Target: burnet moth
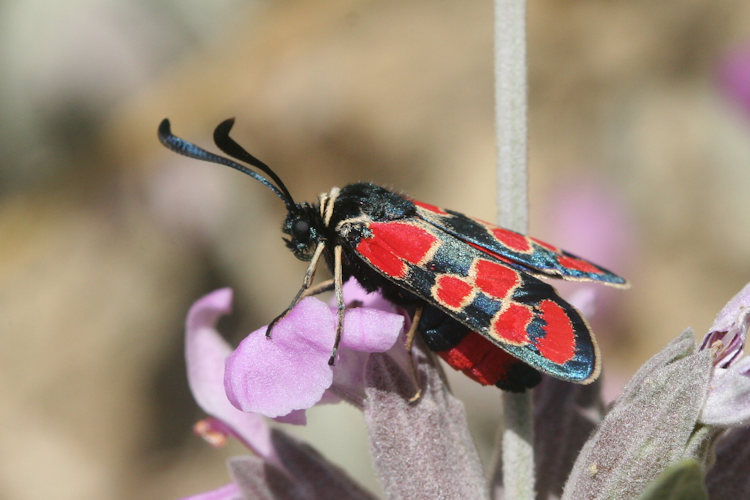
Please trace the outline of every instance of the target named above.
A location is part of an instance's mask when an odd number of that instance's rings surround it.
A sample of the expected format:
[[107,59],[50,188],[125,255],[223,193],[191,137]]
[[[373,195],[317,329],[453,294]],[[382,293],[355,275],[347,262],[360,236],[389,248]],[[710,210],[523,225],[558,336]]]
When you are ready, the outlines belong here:
[[[598,282],[617,287],[627,287],[626,280],[597,265],[544,242],[447,209],[423,203],[370,183],[351,184],[320,195],[317,203],[296,203],[277,174],[228,136],[235,120],[224,120],[214,131],[215,145],[232,159],[214,154],[171,134],[169,121],[164,118],[158,129],[159,140],[168,148],[182,155],[235,168],[263,184],[284,202],[288,213],[282,226],[286,245],[299,260],[310,262],[300,289],[288,308],[271,323],[268,332],[302,297],[333,289],[337,298],[339,318],[331,364],[340,341],[344,310],[342,283],[353,276],[369,291],[379,290],[386,298],[410,311],[414,320],[408,343],[418,329],[427,345],[454,368],[485,385],[495,385],[505,390],[522,391],[540,382],[540,372],[571,382],[587,384],[597,378],[601,367],[597,344],[583,316],[539,277]],[[313,276],[322,257],[332,271],[333,279],[312,287]]]

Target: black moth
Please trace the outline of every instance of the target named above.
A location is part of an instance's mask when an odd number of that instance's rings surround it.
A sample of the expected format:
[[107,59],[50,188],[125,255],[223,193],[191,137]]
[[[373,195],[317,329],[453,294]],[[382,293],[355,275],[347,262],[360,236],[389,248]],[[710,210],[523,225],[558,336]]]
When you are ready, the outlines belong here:
[[[599,374],[598,347],[585,321],[575,309],[557,295],[553,288],[537,278],[542,277],[595,281],[614,286],[627,286],[625,280],[605,269],[544,242],[460,214],[411,199],[371,183],[355,183],[320,195],[317,203],[296,203],[277,174],[228,136],[235,120],[224,120],[213,132],[216,147],[235,160],[214,154],[171,134],[169,120],[163,119],[158,130],[159,140],[168,148],[184,156],[228,166],[247,174],[264,185],[283,201],[288,212],[282,226],[286,244],[298,259],[309,262],[302,286],[287,309],[269,324],[269,336],[274,324],[306,296],[334,289],[339,308],[336,338],[329,363],[333,364],[342,333],[344,307],[342,284],[353,276],[370,292],[379,290],[387,299],[407,309],[414,319],[406,340],[409,348],[416,330],[420,331],[427,346],[456,368],[484,385],[492,384],[506,390],[522,391],[540,382],[540,371],[562,379],[580,383],[592,382]],[[333,274],[333,279],[312,287],[313,275],[322,257]],[[252,166],[266,176],[237,162]]]

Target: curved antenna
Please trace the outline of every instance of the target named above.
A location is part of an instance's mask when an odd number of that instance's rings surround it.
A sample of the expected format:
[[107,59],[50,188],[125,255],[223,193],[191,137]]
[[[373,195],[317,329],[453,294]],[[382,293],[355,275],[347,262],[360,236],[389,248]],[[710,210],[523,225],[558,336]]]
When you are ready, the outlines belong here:
[[249,164],[255,167],[265,173],[275,182],[277,186],[284,194],[287,198],[289,203],[294,204],[294,200],[285,185],[274,171],[265,163],[247,151],[229,136],[229,134],[235,122],[235,118],[229,118],[220,123],[215,129],[213,136],[215,144],[221,151],[234,158]]
[[158,136],[161,143],[169,149],[181,155],[200,160],[227,166],[248,175],[261,183],[271,190],[277,196],[290,208],[290,203],[294,204],[292,200],[287,194],[283,193],[273,184],[264,177],[252,170],[244,166],[229,159],[209,152],[172,134],[169,119],[163,119],[158,128]]

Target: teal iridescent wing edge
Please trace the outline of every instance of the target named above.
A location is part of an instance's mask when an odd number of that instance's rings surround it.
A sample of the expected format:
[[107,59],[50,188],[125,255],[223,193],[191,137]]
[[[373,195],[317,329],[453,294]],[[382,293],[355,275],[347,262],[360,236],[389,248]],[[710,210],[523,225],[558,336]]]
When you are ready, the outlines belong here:
[[576,281],[594,281],[611,286],[625,288],[629,287],[627,280],[600,266],[543,241],[473,218],[454,211],[440,208],[412,200],[416,204],[419,217],[438,228],[514,267],[532,275]]

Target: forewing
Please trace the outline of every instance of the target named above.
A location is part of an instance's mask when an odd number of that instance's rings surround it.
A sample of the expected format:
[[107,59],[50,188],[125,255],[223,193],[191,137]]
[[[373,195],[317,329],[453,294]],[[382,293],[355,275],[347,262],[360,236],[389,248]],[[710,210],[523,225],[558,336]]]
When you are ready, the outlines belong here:
[[606,269],[591,262],[545,242],[480,220],[471,218],[454,211],[441,209],[437,207],[412,200],[416,205],[419,218],[441,230],[446,232],[487,254],[534,275],[581,281],[596,281],[613,286],[628,287],[626,280]]
[[391,222],[343,221],[338,229],[344,240],[350,242],[350,251],[373,269],[396,284],[437,307],[511,354],[543,372],[565,380],[585,383],[597,378],[599,369],[598,350],[586,323],[574,308],[559,297],[551,286],[486,252],[419,218],[410,218]]

